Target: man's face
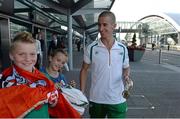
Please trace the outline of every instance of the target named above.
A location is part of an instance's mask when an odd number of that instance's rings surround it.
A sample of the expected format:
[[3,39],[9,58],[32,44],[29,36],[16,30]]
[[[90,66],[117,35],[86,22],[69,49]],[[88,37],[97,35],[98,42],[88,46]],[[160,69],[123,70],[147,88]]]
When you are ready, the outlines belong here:
[[37,60],[37,54],[35,44],[25,43],[20,42],[18,43],[17,43],[15,48],[10,54],[10,58],[14,63],[17,66],[27,71],[32,72],[34,66]]
[[98,29],[100,33],[102,39],[106,39],[110,37],[112,37],[113,31],[115,29],[116,25],[117,24],[113,23],[112,19],[108,16],[102,16],[104,17],[99,17],[98,22]]

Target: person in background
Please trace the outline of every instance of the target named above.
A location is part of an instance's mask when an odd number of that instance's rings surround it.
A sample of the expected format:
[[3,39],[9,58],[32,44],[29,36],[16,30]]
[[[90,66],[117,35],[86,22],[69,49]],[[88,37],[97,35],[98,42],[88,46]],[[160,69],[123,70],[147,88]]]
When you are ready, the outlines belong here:
[[38,40],[40,41],[42,53],[44,52],[45,46],[45,42],[42,35],[43,33],[44,32],[39,32],[38,35]]
[[36,68],[39,69],[42,63],[41,62],[41,58],[42,52],[41,47],[41,43],[38,39],[38,34],[36,34],[35,37],[36,46],[37,56],[37,61],[35,65]]
[[80,88],[84,93],[85,91],[86,84],[88,72],[88,70],[91,65],[91,83],[90,94],[89,99],[90,97],[89,113],[91,118],[124,118],[126,117],[127,107],[126,99],[123,97],[122,92],[124,91],[124,87],[123,80],[129,80],[130,70],[129,62],[128,53],[126,46],[119,42],[114,39],[113,35],[113,31],[116,27],[116,19],[114,13],[113,13],[109,11],[104,11],[99,15],[98,20],[98,29],[100,33],[101,37],[101,38],[96,41],[95,41],[89,45],[85,51],[84,56],[84,58],[82,66],[80,73]]
[[41,58],[40,56],[41,61],[41,65],[43,65],[44,60],[43,62],[44,57],[45,47],[45,41],[43,35],[44,34],[41,30],[39,33],[38,31],[38,38],[36,38],[40,41],[41,47],[41,56],[40,54]]
[[79,39],[77,39],[77,43],[76,43],[78,51],[79,52],[81,48],[81,40]]
[[168,52],[170,49],[170,43],[168,43]]
[[[67,86],[68,84],[66,80],[64,75],[62,73],[62,69],[68,60],[68,57],[67,52],[62,49],[58,48],[58,49],[51,50],[53,51],[49,54],[49,62],[47,67],[41,67],[40,70],[42,72],[46,75],[46,77],[54,82],[57,88],[60,86],[61,87]],[[70,85],[74,87],[76,86],[76,84],[74,80],[71,80]]]
[[64,49],[66,48],[65,44],[65,40],[67,40],[63,37],[62,36],[60,42],[59,40],[60,44],[59,42],[60,46],[61,47],[59,48]]
[[52,40],[50,42],[48,49],[48,54],[49,54],[55,49],[60,48],[60,44],[57,38],[57,35],[55,34],[52,35]]
[[156,45],[155,44],[153,41],[152,46],[152,50],[154,50]]
[[37,60],[37,54],[36,45],[35,41],[30,33],[26,32],[22,32],[18,34],[17,34],[13,40],[11,45],[10,50],[9,56],[12,61],[12,66],[9,67],[2,72],[2,76],[0,82],[0,106],[1,104],[0,111],[0,117],[3,118],[16,118],[20,117],[31,118],[48,118],[49,116],[48,109],[48,105],[52,106],[52,107],[56,105],[58,97],[57,92],[54,85],[52,81],[48,80],[41,72],[37,70],[34,66]]

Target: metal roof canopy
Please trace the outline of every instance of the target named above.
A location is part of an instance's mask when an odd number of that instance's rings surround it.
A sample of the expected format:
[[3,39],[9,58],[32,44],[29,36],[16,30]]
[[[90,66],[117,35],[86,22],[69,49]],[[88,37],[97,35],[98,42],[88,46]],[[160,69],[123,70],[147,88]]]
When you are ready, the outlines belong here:
[[157,34],[165,34],[178,33],[179,31],[179,27],[176,26],[179,26],[174,23],[176,22],[171,19],[173,18],[169,18],[171,17],[165,14],[158,14],[156,15],[150,15],[146,16],[139,20],[139,21],[148,25],[149,27],[148,29],[152,32],[150,33]]
[[48,19],[47,27],[53,28],[54,29],[61,28],[61,26],[68,26],[67,21],[69,12],[73,19],[72,22],[73,26],[72,26],[74,30],[79,32],[79,33],[83,34],[83,31],[86,31],[86,33],[90,38],[94,40],[97,36],[98,32],[97,21],[99,13],[100,13],[105,10],[110,10],[113,5],[115,0],[15,0],[14,14],[17,16],[23,16],[23,18],[28,17],[26,18],[30,19],[32,14],[34,15],[35,13],[47,19]]

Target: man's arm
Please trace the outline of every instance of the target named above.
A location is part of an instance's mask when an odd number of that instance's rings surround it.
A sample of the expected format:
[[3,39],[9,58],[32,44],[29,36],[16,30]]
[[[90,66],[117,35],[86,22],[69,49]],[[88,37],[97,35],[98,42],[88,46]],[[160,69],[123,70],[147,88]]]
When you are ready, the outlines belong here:
[[128,68],[123,68],[123,77],[126,81],[127,80],[130,78],[130,67],[126,67]]
[[89,70],[90,65],[84,62],[83,61],[82,67],[80,73],[80,89],[84,94],[85,90],[86,83],[88,72],[88,68]]

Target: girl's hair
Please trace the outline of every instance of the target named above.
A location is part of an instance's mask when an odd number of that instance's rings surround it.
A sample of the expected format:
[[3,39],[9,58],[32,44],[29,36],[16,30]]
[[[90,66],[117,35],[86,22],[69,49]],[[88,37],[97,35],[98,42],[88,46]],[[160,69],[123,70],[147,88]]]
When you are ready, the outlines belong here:
[[66,51],[62,49],[58,48],[57,49],[53,49],[51,53],[50,52],[49,56],[54,57],[57,53],[61,53],[67,57],[68,57],[68,55]]
[[32,34],[26,31],[25,31],[18,33],[14,38],[12,41],[11,47],[10,48],[10,52],[12,52],[16,47],[18,42],[19,44],[19,42],[24,43],[35,44],[35,40],[33,39]]

